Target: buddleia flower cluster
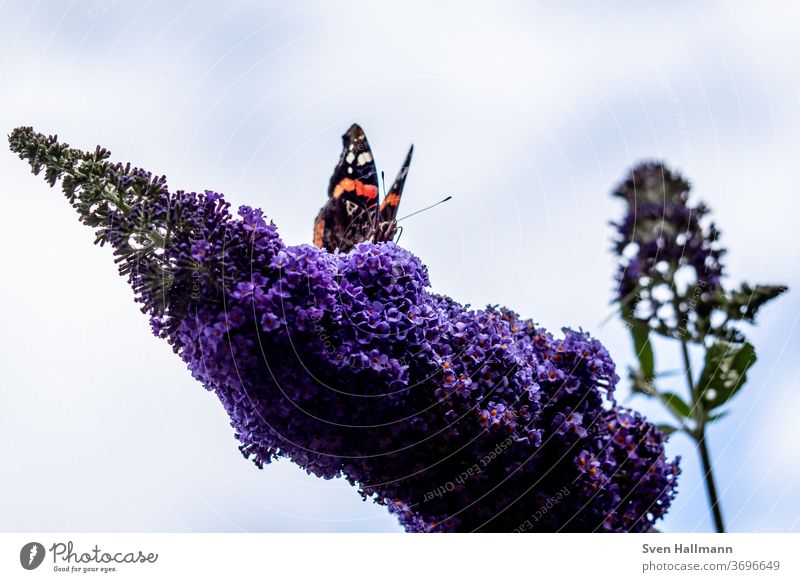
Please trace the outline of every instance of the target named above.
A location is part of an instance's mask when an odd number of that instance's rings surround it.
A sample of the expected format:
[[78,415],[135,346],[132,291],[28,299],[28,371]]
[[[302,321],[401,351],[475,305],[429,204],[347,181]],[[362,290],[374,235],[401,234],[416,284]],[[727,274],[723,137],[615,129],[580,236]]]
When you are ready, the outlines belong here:
[[[626,214],[617,224],[613,250],[618,258],[615,301],[620,309],[620,315],[630,330],[639,365],[630,371],[634,391],[660,399],[675,419],[675,424],[660,426],[668,433],[680,430],[695,440],[703,463],[710,503],[717,530],[723,532],[724,526],[707,444],[706,427],[729,413],[726,406],[745,384],[747,372],[756,360],[755,349],[746,339],[742,323],[753,324],[761,307],[787,290],[784,285],[752,285],[744,282],[737,290],[725,287],[722,259],[727,251],[721,244],[720,232],[710,218],[710,209],[703,203],[691,204],[690,185],[685,178],[659,162],[645,162],[634,167],[612,194],[626,202]],[[684,368],[678,380],[659,375],[650,339],[654,334],[680,342]],[[705,353],[704,367],[699,375],[692,372],[690,346],[696,346]],[[685,379],[687,397],[675,391],[673,385]]]
[[344,477],[366,498],[388,507],[407,531],[649,531],[666,512],[676,492],[677,462],[665,458],[665,435],[637,413],[618,406],[613,396],[618,377],[606,348],[581,330],[564,329],[558,337],[511,311],[495,306],[477,310],[429,291],[429,272],[416,256],[393,243],[362,243],[346,254],[329,252],[309,245],[286,245],[261,210],[243,206],[234,214],[221,194],[170,191],[165,179],[128,165],[112,164],[105,149],[83,152],[24,127],[10,135],[11,147],[53,186],[60,178],[67,197],[83,222],[96,230],[98,243],[111,245],[122,274],[127,277],[156,335],[167,341],[193,374],[224,405],[243,455],[261,467],[276,458],[288,458],[311,474],[325,478]]
[[[658,317],[665,300],[658,293],[658,285],[672,283],[670,277],[679,269],[692,271],[695,279],[707,295],[715,294],[719,289],[722,272],[721,259],[725,251],[719,245],[719,233],[713,222],[705,223],[709,210],[703,203],[689,207],[689,184],[685,179],[658,163],[650,162],[636,166],[614,192],[614,196],[624,199],[629,207],[621,223],[616,224],[618,234],[615,243],[615,250],[623,259],[619,264],[618,277],[618,301],[637,307],[647,314]],[[640,284],[645,277],[647,282]]]
[[[752,285],[745,283],[737,289],[728,290],[723,287],[724,270],[722,260],[727,251],[721,244],[721,234],[714,222],[710,220],[710,209],[703,203],[691,204],[689,199],[691,187],[684,177],[658,162],[644,162],[634,167],[612,194],[626,202],[627,210],[622,220],[615,224],[614,252],[619,256],[617,276],[616,301],[623,307],[625,314],[639,320],[650,320],[653,329],[662,335],[673,337],[679,333],[692,341],[700,343],[710,337],[742,343],[744,335],[737,322],[754,323],[757,311],[767,302],[786,291],[783,285]],[[674,293],[677,289],[679,295],[677,305]]]

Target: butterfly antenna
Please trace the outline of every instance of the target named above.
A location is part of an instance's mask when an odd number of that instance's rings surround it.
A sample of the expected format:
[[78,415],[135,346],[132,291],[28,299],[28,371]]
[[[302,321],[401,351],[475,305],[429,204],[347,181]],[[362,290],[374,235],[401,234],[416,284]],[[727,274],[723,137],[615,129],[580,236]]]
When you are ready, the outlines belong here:
[[431,209],[439,205],[452,199],[452,196],[448,196],[436,203],[411,213],[397,220],[396,223],[406,219],[423,212]]
[[[380,202],[376,207],[374,215],[373,233],[373,242],[377,241],[379,221],[380,211]],[[383,191],[382,197],[385,201],[386,195],[385,178],[383,170],[380,174]]]

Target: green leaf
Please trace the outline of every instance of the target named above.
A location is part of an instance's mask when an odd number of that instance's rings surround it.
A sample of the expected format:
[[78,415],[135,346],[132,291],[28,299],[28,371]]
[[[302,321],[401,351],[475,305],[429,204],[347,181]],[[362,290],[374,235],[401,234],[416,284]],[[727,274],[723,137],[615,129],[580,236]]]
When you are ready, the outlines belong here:
[[628,370],[633,392],[644,394],[648,396],[652,396],[656,394],[655,384],[652,380],[649,381],[645,379],[640,369],[629,366]]
[[674,393],[666,392],[661,394],[662,399],[667,406],[681,418],[688,418],[692,417],[692,407],[684,401],[681,397]]
[[729,401],[745,384],[747,371],[756,361],[755,348],[749,343],[738,345],[727,342],[718,341],[707,349],[704,368],[698,383],[698,390],[704,406],[708,410],[712,410]]
[[755,317],[759,309],[768,302],[787,291],[788,287],[781,285],[759,285],[751,286],[744,282],[739,289],[730,292],[724,299],[724,310],[729,319],[733,321],[743,320],[754,324]]
[[659,424],[655,426],[667,436],[669,436],[676,432],[680,430],[680,429],[671,425],[667,424]]
[[722,412],[715,414],[712,415],[708,417],[707,422],[712,423],[713,423],[720,420],[725,417],[731,412],[729,411],[722,411]]
[[633,340],[634,348],[645,381],[652,382],[655,377],[655,368],[654,353],[649,338],[649,334],[650,330],[647,322],[642,320],[634,319],[631,323],[631,335]]

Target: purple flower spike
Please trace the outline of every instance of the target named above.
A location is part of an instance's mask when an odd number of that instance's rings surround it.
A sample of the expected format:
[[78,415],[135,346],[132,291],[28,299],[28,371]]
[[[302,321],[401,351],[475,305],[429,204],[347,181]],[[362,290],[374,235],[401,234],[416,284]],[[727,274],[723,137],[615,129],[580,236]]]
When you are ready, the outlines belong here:
[[333,254],[309,245],[286,246],[259,210],[243,207],[235,218],[221,194],[169,192],[165,180],[126,166],[109,164],[107,151],[81,152],[22,127],[11,135],[12,148],[53,183],[59,178],[83,222],[97,230],[99,243],[110,243],[157,335],[167,340],[195,377],[218,397],[229,416],[242,453],[260,467],[277,457],[287,457],[310,473],[325,478],[344,477],[364,495],[387,507],[408,531],[646,531],[666,512],[675,493],[677,462],[665,459],[663,434],[637,414],[618,407],[612,395],[618,380],[613,362],[603,346],[584,332],[565,329],[559,338],[505,308],[475,310],[429,291],[428,269],[415,256],[393,243],[362,243],[346,254]]

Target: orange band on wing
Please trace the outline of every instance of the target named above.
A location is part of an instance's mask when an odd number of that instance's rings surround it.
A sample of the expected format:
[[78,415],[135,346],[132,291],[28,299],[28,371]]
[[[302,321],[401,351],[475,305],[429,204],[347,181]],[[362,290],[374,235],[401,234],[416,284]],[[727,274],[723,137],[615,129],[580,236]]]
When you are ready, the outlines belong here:
[[357,195],[368,199],[369,200],[377,199],[378,191],[377,187],[373,185],[364,184],[356,179],[355,184],[355,190]]
[[324,219],[320,218],[315,224],[314,229],[314,235],[313,240],[316,247],[323,248],[323,240],[325,223]]
[[344,178],[338,183],[334,189],[333,194],[333,198],[338,198],[343,192],[347,192],[355,190],[355,184],[353,180],[348,178]]
[[355,191],[356,195],[371,200],[376,199],[378,194],[377,186],[365,184],[358,180],[353,180],[349,178],[344,178],[335,186],[332,196],[337,199],[342,193]]
[[381,205],[381,209],[382,208],[387,205],[390,206],[398,206],[400,199],[400,195],[393,193],[389,193]]

